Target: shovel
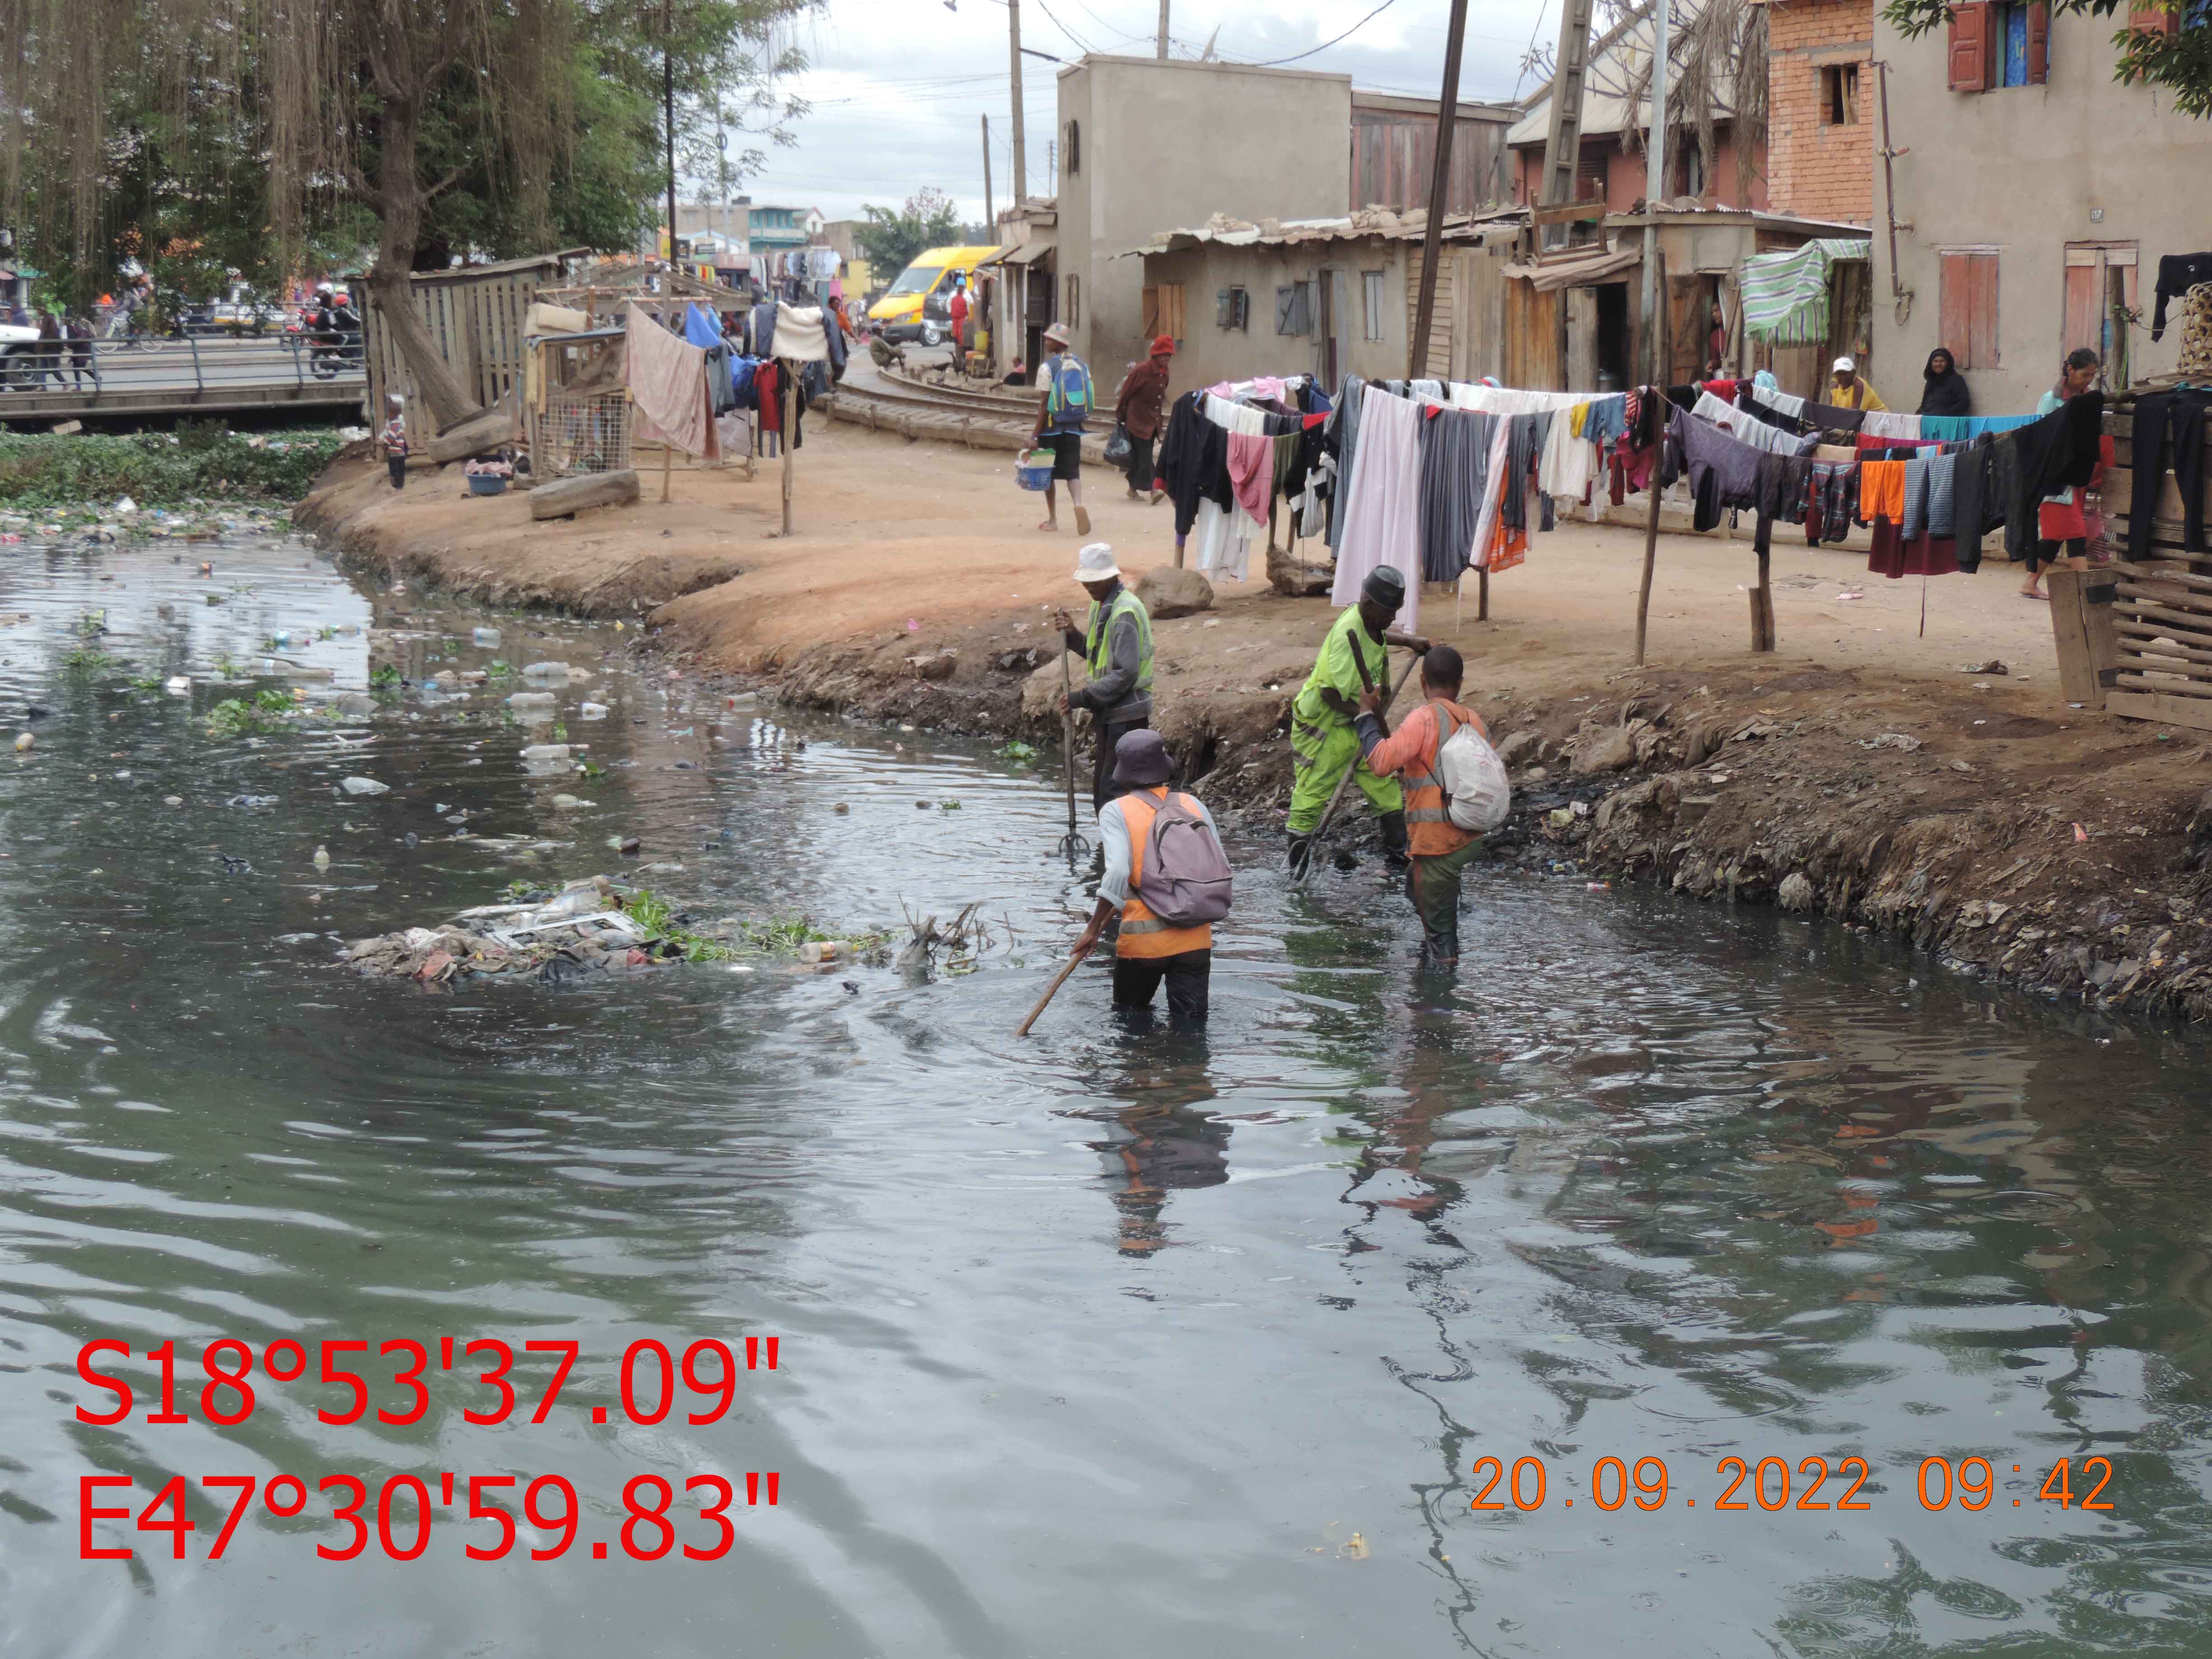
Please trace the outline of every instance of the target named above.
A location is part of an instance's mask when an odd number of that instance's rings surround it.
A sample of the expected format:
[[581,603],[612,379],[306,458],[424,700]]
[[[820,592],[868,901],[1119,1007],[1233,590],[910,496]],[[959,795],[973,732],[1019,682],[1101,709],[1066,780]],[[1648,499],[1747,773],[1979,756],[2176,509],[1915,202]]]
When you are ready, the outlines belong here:
[[[1073,713],[1072,706],[1063,708],[1063,742],[1066,766],[1067,831],[1054,850],[1067,861],[1072,869],[1091,851],[1088,842],[1078,832],[1075,801],[1075,760],[1073,751]],[[1060,659],[1063,672],[1063,698],[1072,695],[1072,678],[1064,643]]]

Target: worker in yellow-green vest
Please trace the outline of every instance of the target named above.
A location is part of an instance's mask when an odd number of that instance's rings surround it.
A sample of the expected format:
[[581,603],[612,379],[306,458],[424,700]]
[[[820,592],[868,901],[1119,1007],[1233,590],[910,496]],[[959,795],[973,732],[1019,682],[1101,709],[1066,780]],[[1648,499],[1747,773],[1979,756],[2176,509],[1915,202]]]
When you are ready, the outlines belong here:
[[1095,542],[1080,549],[1075,577],[1092,599],[1085,628],[1079,633],[1065,609],[1055,611],[1051,622],[1062,634],[1065,648],[1085,659],[1090,683],[1061,698],[1060,707],[1091,710],[1095,740],[1093,797],[1094,811],[1122,792],[1113,783],[1115,750],[1122,735],[1149,726],[1153,674],[1153,643],[1149,614],[1140,599],[1124,586],[1110,544]]
[[1425,653],[1428,641],[1393,632],[1389,624],[1403,606],[1407,588],[1402,573],[1387,564],[1372,570],[1362,585],[1358,604],[1340,613],[1324,640],[1314,668],[1291,705],[1291,737],[1294,775],[1287,825],[1291,869],[1302,870],[1324,811],[1347,769],[1378,816],[1385,854],[1394,867],[1407,867],[1408,837],[1402,792],[1396,780],[1375,775],[1365,763],[1355,725],[1358,700],[1364,692],[1389,686],[1388,650],[1393,643]]

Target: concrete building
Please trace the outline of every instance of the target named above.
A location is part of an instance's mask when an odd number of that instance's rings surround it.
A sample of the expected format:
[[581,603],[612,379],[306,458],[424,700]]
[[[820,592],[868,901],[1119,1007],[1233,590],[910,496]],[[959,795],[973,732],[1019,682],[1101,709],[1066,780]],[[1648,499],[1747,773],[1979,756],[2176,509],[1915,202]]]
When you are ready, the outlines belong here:
[[823,231],[826,222],[818,209],[748,204],[748,236],[756,254],[805,246]]
[[2148,335],[2160,258],[2212,246],[2212,124],[2174,112],[2168,95],[2115,82],[2114,18],[1971,0],[1954,9],[1948,32],[1906,40],[1883,17],[1875,21],[1875,57],[1888,66],[1887,147],[1895,149],[1893,200],[1875,170],[1873,313],[1878,354],[1891,368],[1881,392],[1897,408],[1917,403],[1920,367],[1937,343],[1950,349],[1971,385],[1978,413],[2026,413],[2055,379],[2063,354],[2079,344],[2100,349],[2115,385],[2174,369],[2179,329],[2154,343]]
[[[1602,200],[1612,212],[1627,212],[1645,197],[1646,161],[1640,140],[1650,125],[1650,75],[1654,30],[1647,6],[1633,13],[1592,44],[1586,64],[1576,200]],[[1762,209],[1768,205],[1765,146],[1756,148],[1753,167],[1741,179],[1735,144],[1733,94],[1729,77],[1717,76],[1711,105],[1717,142],[1710,165],[1687,122],[1670,125],[1664,200],[1672,203],[1686,198],[1711,206]],[[1524,204],[1540,201],[1551,110],[1551,88],[1547,82],[1506,136],[1511,155],[1510,200]],[[1669,63],[1674,75],[1682,74],[1691,21],[1699,9],[1699,0],[1677,0],[1670,9]]]
[[[1220,216],[1200,227],[1162,233],[1129,264],[1142,263],[1141,304],[1179,342],[1172,383],[1178,389],[1272,375],[1310,373],[1332,392],[1348,373],[1371,379],[1404,376],[1411,347],[1425,215],[1364,210],[1347,217],[1250,224]],[[1438,375],[1462,380],[1502,374],[1504,366],[1502,275],[1527,216],[1510,210],[1490,221],[1447,217],[1430,358]],[[1102,384],[1117,380],[1126,366],[1118,359],[1092,366]]]
[[1869,225],[1873,213],[1875,94],[1873,0],[1764,0],[1768,29],[1768,92],[1767,198],[1774,211]]
[[1041,361],[1041,331],[1055,319],[1058,289],[1056,263],[1057,203],[1054,198],[1034,198],[999,210],[994,231],[1000,252],[978,267],[977,278],[985,284],[989,296],[993,352],[1000,373],[1006,372],[1018,359],[1030,368]]
[[1348,76],[1191,61],[1093,55],[1059,72],[1055,246],[1058,319],[1069,325],[1073,347],[1103,382],[1145,349],[1141,261],[1116,258],[1142,246],[1163,227],[1206,224],[1216,213],[1233,213],[1243,220],[1321,218],[1341,214],[1351,195],[1352,86]]

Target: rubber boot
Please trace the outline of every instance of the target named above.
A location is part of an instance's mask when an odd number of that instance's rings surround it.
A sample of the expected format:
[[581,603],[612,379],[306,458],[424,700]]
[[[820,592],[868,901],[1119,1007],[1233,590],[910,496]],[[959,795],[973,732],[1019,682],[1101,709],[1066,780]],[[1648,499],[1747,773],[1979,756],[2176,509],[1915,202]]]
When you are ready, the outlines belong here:
[[1302,878],[1313,853],[1313,834],[1288,831],[1287,867],[1293,878]]
[[1404,811],[1401,810],[1380,815],[1378,821],[1386,860],[1393,870],[1404,871],[1410,866],[1408,830]]

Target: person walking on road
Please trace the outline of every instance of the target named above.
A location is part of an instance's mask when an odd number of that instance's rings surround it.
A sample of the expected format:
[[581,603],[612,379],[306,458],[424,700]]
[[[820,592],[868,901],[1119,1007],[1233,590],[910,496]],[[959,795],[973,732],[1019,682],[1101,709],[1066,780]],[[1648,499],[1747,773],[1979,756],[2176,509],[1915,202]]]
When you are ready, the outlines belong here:
[[61,345],[62,330],[58,315],[50,308],[40,311],[37,327],[39,338],[33,385],[42,390],[46,378],[50,375],[57,386],[67,389],[64,372],[64,351]]
[[1173,338],[1163,334],[1153,340],[1146,361],[1130,368],[1117,394],[1115,418],[1128,440],[1130,453],[1126,470],[1129,499],[1158,502],[1164,492],[1155,486],[1154,446],[1161,428],[1169,384],[1169,361],[1176,354]]
[[[87,376],[93,374],[93,342],[94,332],[90,319],[81,313],[69,317],[63,326],[70,344],[70,368],[76,391],[82,391]],[[96,374],[93,378],[94,390],[99,389]]]
[[1158,881],[1147,884],[1151,860],[1169,842],[1153,832],[1162,813],[1175,813],[1175,830],[1182,838],[1167,856],[1186,857],[1217,878],[1225,910],[1228,867],[1210,811],[1193,795],[1168,789],[1171,760],[1158,733],[1141,728],[1121,736],[1115,751],[1114,780],[1125,792],[1103,806],[1098,815],[1104,866],[1092,915],[1071,953],[1080,961],[1096,947],[1108,921],[1119,913],[1112,1000],[1117,1013],[1148,1011],[1159,986],[1165,983],[1170,1024],[1178,1027],[1202,1026],[1208,1018],[1212,921],[1179,926],[1160,918],[1146,895],[1161,902]]
[[1379,566],[1365,578],[1358,603],[1340,613],[1323,641],[1315,666],[1292,704],[1291,739],[1295,776],[1287,824],[1291,868],[1297,871],[1312,854],[1311,842],[1340,781],[1348,769],[1377,815],[1386,856],[1395,867],[1405,867],[1408,855],[1404,798],[1399,782],[1371,772],[1362,755],[1355,724],[1360,696],[1388,686],[1388,650],[1393,643],[1426,652],[1428,641],[1392,632],[1389,624],[1402,607],[1406,592],[1404,575],[1394,567]]
[[1075,577],[1092,599],[1084,630],[1079,633],[1066,610],[1055,611],[1051,621],[1061,632],[1064,648],[1085,658],[1090,683],[1060,697],[1061,708],[1090,709],[1097,738],[1094,757],[1093,807],[1099,810],[1114,796],[1114,757],[1121,738],[1149,725],[1153,672],[1153,643],[1149,613],[1140,599],[1124,586],[1110,544],[1097,542],[1080,550]]
[[1377,777],[1395,777],[1404,791],[1410,856],[1406,887],[1425,934],[1420,960],[1424,967],[1450,968],[1459,960],[1458,917],[1462,873],[1484,841],[1482,834],[1452,823],[1438,769],[1441,748],[1462,726],[1470,726],[1487,742],[1486,728],[1478,715],[1460,703],[1465,665],[1459,651],[1449,646],[1431,645],[1421,659],[1422,705],[1407,715],[1395,734],[1384,734],[1381,690],[1363,690],[1357,702],[1356,729],[1365,767]]
[[1066,323],[1055,322],[1044,331],[1043,339],[1050,351],[1039,372],[1038,383],[1044,390],[1032,438],[1033,446],[1051,448],[1054,457],[1051,479],[1046,489],[1047,517],[1037,527],[1048,532],[1058,530],[1055,483],[1065,482],[1079,535],[1089,535],[1091,520],[1081,501],[1080,478],[1083,437],[1096,397],[1088,366],[1067,349],[1069,335]]

